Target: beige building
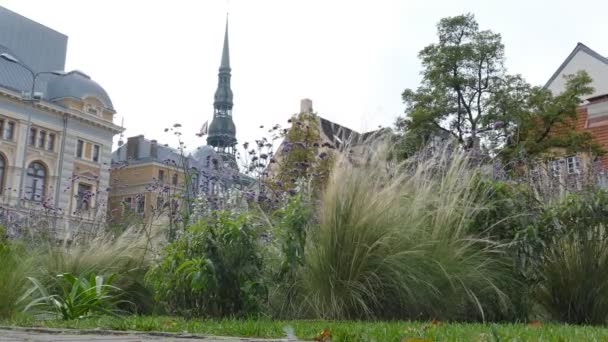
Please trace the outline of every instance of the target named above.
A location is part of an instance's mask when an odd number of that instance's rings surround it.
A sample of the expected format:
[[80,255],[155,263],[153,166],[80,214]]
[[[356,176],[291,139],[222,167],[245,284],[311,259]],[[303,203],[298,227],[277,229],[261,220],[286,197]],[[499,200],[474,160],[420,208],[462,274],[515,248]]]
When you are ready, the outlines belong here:
[[141,135],[128,138],[127,143],[120,146],[112,155],[111,184],[110,196],[108,208],[108,216],[111,223],[117,223],[131,214],[148,220],[152,220],[165,214],[178,211],[187,186],[194,195],[198,189],[198,170],[191,158],[183,157],[177,150],[158,144],[156,140],[148,140]]
[[103,223],[105,219],[111,148],[113,136],[122,130],[112,122],[116,112],[108,95],[102,87],[81,71],[64,72],[67,36],[0,7],[0,21],[7,24],[0,34],[0,222],[8,227],[11,234],[18,234],[21,228],[51,229],[60,234],[64,233],[70,236],[79,227],[85,226],[89,229]]

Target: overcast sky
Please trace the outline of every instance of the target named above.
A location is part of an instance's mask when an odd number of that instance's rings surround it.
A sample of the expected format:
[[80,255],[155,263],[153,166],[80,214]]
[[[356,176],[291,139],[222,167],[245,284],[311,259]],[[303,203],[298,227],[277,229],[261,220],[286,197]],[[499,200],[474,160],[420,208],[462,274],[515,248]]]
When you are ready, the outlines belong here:
[[298,111],[300,98],[312,98],[315,109],[320,115],[353,129],[363,131],[391,125],[404,108],[399,95],[406,88],[418,87],[420,66],[417,54],[422,48],[436,40],[435,25],[441,18],[469,12],[474,13],[482,29],[489,29],[502,34],[506,48],[507,66],[511,73],[521,73],[532,84],[544,84],[579,41],[603,55],[608,55],[607,22],[608,5],[607,1],[519,0],[503,1],[481,0],[371,0],[367,1],[293,0],[120,1],[116,0],[0,0],[0,5],[68,35],[67,70],[78,69],[88,74],[107,90],[118,112],[115,121],[119,125],[123,117],[127,137],[140,134],[174,145],[175,139],[162,132],[164,128],[181,122],[189,148],[203,144],[203,140],[194,136],[204,122],[212,118],[213,100],[221,54],[225,15],[230,12],[230,51],[234,97],[234,115],[239,143],[261,135],[260,125],[285,124],[288,117]]

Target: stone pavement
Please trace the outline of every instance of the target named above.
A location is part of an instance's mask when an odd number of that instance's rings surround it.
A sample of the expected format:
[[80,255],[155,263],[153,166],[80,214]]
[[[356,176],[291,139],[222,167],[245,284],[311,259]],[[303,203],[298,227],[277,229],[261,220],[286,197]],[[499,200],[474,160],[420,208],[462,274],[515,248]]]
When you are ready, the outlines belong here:
[[183,341],[226,342],[290,342],[296,340],[278,339],[264,339],[233,337],[203,336],[198,335],[156,332],[140,332],[96,330],[51,329],[49,328],[28,328],[6,327],[0,327],[0,342],[8,341],[15,342],[19,341],[42,342],[85,341],[106,341],[110,342],[125,341],[129,342],[166,341]]

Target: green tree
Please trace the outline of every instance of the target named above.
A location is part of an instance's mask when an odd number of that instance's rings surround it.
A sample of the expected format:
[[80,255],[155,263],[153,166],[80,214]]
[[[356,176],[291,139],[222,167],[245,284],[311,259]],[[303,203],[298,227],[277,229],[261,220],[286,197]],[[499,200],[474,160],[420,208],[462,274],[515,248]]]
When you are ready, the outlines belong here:
[[590,133],[576,130],[577,108],[583,101],[584,96],[592,93],[593,89],[590,85],[592,81],[589,75],[582,70],[577,73],[564,76],[566,80],[565,90],[559,94],[555,95],[548,89],[541,87],[530,87],[521,80],[508,80],[506,86],[498,92],[493,110],[494,119],[505,123],[500,130],[493,132],[495,137],[494,141],[504,141],[504,148],[500,151],[504,159],[511,159],[523,156],[536,158],[543,154],[547,154],[552,148],[564,148],[569,153],[588,151],[598,154],[602,154],[603,150]]
[[479,142],[482,134],[493,128],[492,123],[488,119],[494,95],[506,76],[504,65],[504,49],[500,35],[488,30],[480,30],[472,14],[443,18],[437,27],[439,41],[424,48],[419,54],[423,68],[423,80],[417,90],[406,89],[401,96],[406,105],[406,118],[398,119],[398,127],[410,131],[408,142],[422,142],[439,132],[452,136],[460,143],[470,147],[479,147]]
[[407,89],[401,94],[406,107],[405,116],[397,119],[397,131],[402,133],[397,145],[401,154],[406,157],[417,151],[434,137],[451,137],[466,148],[479,150],[482,146],[506,159],[518,158],[523,155],[535,158],[555,147],[566,147],[568,152],[589,151],[601,153],[601,149],[589,133],[575,131],[576,108],[582,102],[583,96],[592,93],[591,78],[584,71],[567,77],[566,89],[556,96],[543,87],[532,87],[519,75],[511,75],[506,72],[504,50],[500,35],[488,30],[481,30],[472,14],[443,18],[437,26],[438,42],[425,47],[419,54],[423,68],[421,85],[415,90]]

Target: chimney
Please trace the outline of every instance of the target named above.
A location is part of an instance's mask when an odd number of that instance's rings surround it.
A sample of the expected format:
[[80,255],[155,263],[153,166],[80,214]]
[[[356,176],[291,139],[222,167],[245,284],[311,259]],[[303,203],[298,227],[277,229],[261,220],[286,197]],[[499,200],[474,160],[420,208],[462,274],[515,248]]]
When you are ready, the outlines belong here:
[[157,159],[158,157],[158,147],[157,140],[151,140],[150,143],[150,157],[154,159]]
[[127,141],[127,160],[137,160],[139,157],[139,151],[140,141],[144,136],[142,135],[141,135],[133,137],[129,137]]
[[301,100],[300,109],[300,113],[313,113],[312,100],[306,98]]

